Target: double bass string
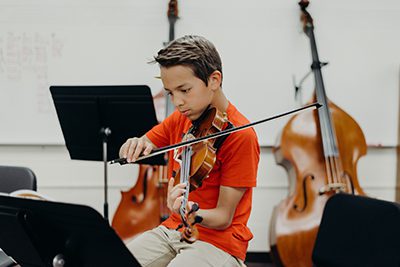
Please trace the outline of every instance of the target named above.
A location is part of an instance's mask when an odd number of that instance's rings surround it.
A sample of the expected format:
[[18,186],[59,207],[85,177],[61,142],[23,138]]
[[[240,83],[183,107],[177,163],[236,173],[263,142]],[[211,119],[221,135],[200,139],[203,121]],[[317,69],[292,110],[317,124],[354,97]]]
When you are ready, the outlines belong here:
[[[341,163],[340,156],[336,144],[335,136],[332,135],[332,132],[322,130],[322,135],[326,135],[322,137],[323,142],[326,142],[324,148],[326,148],[328,151],[324,153],[325,159],[325,165],[327,176],[327,189],[320,192],[324,193],[328,191],[335,190],[335,191],[340,190],[346,190],[345,185],[347,185],[343,179],[344,177],[343,168]],[[320,116],[320,119],[324,122],[321,124],[322,128],[325,126],[326,121],[326,116]],[[330,132],[327,136],[326,132]]]
[[302,19],[304,23],[304,31],[309,38],[313,57],[312,70],[313,71],[315,80],[317,101],[323,104],[324,107],[318,111],[319,116],[325,162],[327,177],[327,190],[330,191],[333,189],[336,191],[343,187],[342,174],[343,172],[337,145],[335,130],[332,121],[324,86],[321,70],[322,64],[319,59],[313,28],[313,19],[306,9],[309,3],[310,2],[304,0],[299,2],[302,12]]

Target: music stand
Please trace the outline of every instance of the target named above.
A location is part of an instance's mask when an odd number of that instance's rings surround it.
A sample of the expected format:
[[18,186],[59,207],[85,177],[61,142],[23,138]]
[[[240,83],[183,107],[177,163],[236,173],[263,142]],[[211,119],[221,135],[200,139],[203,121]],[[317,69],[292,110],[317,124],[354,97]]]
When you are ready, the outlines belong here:
[[140,266],[137,261],[114,231],[98,212],[87,206],[55,202],[28,199],[6,196],[0,196],[0,247],[22,267],[49,267],[74,266],[78,267],[101,266]]
[[[145,85],[112,85],[108,86],[51,86],[50,89],[67,148],[69,152],[71,159],[102,161],[104,162],[104,217],[108,220],[107,181],[107,165],[108,160],[119,158],[119,150],[122,144],[130,137],[141,136],[158,123],[157,121],[150,88]],[[165,165],[164,155],[160,155],[136,163],[155,165]]]

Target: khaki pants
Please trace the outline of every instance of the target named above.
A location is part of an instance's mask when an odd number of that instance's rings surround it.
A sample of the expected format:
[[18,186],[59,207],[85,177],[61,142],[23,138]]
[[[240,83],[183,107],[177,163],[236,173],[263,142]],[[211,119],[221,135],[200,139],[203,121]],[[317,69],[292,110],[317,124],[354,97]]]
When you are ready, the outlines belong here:
[[169,229],[163,226],[160,226],[142,234],[127,244],[127,247],[143,267],[162,267],[166,266],[173,267],[189,266],[194,267],[212,266],[219,267],[241,267],[245,266],[243,261],[208,243],[198,240],[192,244],[189,244],[185,242],[180,242],[180,232]]

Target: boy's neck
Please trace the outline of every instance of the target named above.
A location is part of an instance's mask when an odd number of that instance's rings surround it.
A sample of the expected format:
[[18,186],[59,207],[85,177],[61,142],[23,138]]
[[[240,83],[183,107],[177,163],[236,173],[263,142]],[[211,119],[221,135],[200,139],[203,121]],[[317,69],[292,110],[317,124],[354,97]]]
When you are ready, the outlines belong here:
[[215,93],[215,94],[214,98],[211,104],[213,106],[222,112],[226,112],[227,109],[229,105],[229,101],[228,100],[224,94],[221,88]]

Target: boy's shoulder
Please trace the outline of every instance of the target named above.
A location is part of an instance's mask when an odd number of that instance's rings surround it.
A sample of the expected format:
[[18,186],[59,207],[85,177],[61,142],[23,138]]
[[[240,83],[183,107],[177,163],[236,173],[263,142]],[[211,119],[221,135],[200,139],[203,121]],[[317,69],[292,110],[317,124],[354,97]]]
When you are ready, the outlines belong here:
[[[227,111],[228,120],[232,123],[234,127],[237,127],[245,125],[250,123],[250,121],[232,104],[230,102]],[[258,142],[256,133],[254,129],[255,128],[248,128],[241,131],[235,132],[231,134],[230,142],[231,141],[236,142],[241,139],[242,140],[247,140],[247,142],[253,142],[257,144]]]

